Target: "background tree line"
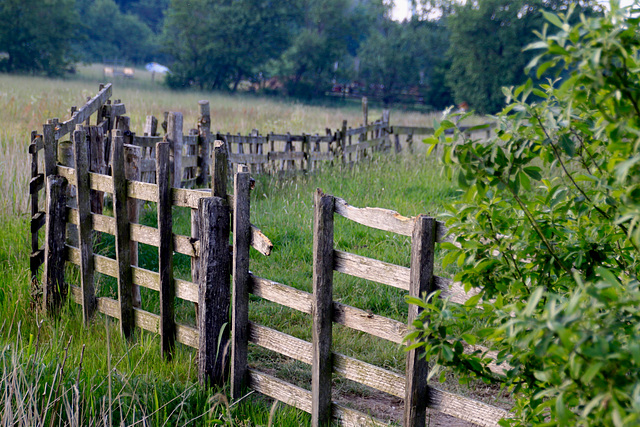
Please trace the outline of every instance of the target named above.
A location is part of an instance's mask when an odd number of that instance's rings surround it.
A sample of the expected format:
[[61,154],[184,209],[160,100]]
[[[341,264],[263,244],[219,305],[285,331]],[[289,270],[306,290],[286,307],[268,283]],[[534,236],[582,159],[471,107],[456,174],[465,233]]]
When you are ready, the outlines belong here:
[[[166,64],[173,70],[166,82],[172,87],[235,91],[241,88],[305,98],[351,93],[371,96],[389,104],[401,101],[418,102],[440,109],[465,102],[481,113],[497,112],[504,103],[501,87],[521,84],[527,76],[522,72],[532,56],[521,48],[532,41],[543,26],[542,10],[562,11],[572,2],[552,0],[480,0],[462,3],[451,0],[413,0],[414,16],[402,22],[391,20],[391,3],[384,0],[49,0],[5,0],[0,5],[0,71],[40,73],[59,76],[72,69],[75,62],[119,61],[134,65],[156,60]],[[594,11],[597,5],[594,1],[579,2],[582,10]]]

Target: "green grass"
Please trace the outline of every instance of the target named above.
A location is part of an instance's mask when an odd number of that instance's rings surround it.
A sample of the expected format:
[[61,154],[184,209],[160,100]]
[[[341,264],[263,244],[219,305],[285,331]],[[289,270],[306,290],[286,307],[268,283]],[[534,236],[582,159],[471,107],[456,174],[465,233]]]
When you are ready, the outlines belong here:
[[[84,70],[73,80],[56,80],[0,75],[0,120],[9,124],[0,129],[0,313],[4,325],[0,328],[1,398],[13,392],[1,414],[17,425],[58,423],[59,417],[74,425],[96,425],[107,416],[112,424],[139,422],[143,425],[201,425],[219,420],[227,425],[268,425],[293,426],[309,424],[308,415],[281,404],[272,412],[272,401],[254,393],[239,402],[226,402],[227,389],[207,391],[197,386],[194,350],[178,344],[172,362],[161,359],[158,336],[139,331],[130,343],[120,337],[117,322],[99,315],[85,328],[79,307],[68,302],[58,320],[47,317],[32,303],[28,264],[30,242],[27,209],[28,158],[26,152],[29,131],[51,117],[65,117],[68,106],[80,104],[97,90],[100,69],[94,66]],[[258,176],[252,195],[252,220],[275,244],[270,258],[251,251],[251,269],[255,274],[309,292],[311,288],[313,194],[318,187],[357,206],[385,207],[406,216],[438,213],[445,201],[455,197],[455,188],[444,179],[438,166],[421,153],[413,155],[378,156],[351,169],[331,168],[306,176],[280,177]],[[134,130],[141,128],[146,114],[162,115],[165,110],[183,111],[186,123],[196,123],[198,99],[210,99],[214,127],[229,132],[246,132],[255,127],[262,131],[323,132],[325,127],[338,128],[345,117],[352,123],[359,123],[361,111],[354,107],[328,108],[250,97],[190,92],[171,93],[148,81],[116,83],[113,98],[121,98],[127,106]],[[410,244],[408,237],[372,230],[336,217],[335,242],[338,249],[402,265],[409,266]],[[335,300],[405,322],[407,310],[403,291],[336,273],[334,296]],[[397,345],[335,325],[333,346],[337,351],[398,372],[404,369],[404,351]],[[252,297],[251,320],[310,341],[312,320],[306,315]],[[252,346],[250,364],[309,389],[310,369],[305,365]],[[394,124],[430,125],[432,117],[415,113],[391,115]],[[157,248],[140,244],[140,266],[157,269]],[[174,209],[174,232],[189,235],[189,215],[186,209]],[[180,323],[195,324],[193,304],[181,301],[175,310]],[[99,275],[97,289],[100,296],[116,296],[116,280]],[[190,260],[186,256],[175,255],[176,277],[190,279]],[[366,388],[340,379],[335,386],[343,394],[370,394]],[[157,292],[143,289],[143,309],[155,312],[159,311]],[[103,235],[98,252],[113,257],[113,237]],[[155,212],[150,204],[143,211],[141,222],[155,226]],[[77,272],[69,268],[68,281],[77,281]]]

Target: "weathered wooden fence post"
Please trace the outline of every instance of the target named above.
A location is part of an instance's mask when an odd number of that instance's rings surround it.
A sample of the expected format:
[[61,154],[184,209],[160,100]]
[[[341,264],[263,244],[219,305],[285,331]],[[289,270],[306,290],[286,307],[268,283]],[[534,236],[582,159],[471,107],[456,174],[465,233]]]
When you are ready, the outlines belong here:
[[112,156],[113,196],[114,214],[116,225],[115,241],[116,245],[116,257],[118,264],[118,296],[120,308],[120,325],[123,336],[130,338],[134,330],[134,317],[132,295],[132,281],[130,228],[128,210],[127,187],[125,172],[125,153],[123,135],[121,129],[113,129],[112,134]]
[[340,139],[338,143],[338,152],[341,157],[341,163],[344,164],[346,163],[346,160],[344,151],[346,146],[347,130],[347,120],[343,120],[342,127],[340,133]]
[[44,307],[48,313],[54,314],[58,312],[67,292],[67,287],[64,281],[65,261],[65,241],[67,206],[67,179],[56,175],[48,175],[46,184],[47,206],[46,210],[44,267],[43,277]]
[[82,125],[76,125],[76,129],[73,134],[73,138],[75,146],[75,153],[76,157],[75,162],[76,167],[78,222],[77,232],[79,236],[78,241],[80,253],[80,261],[81,283],[83,318],[85,325],[91,320],[96,308],[96,301],[94,285],[94,268],[92,232],[91,203],[91,195],[89,181],[89,157],[87,141],[87,135]]
[[232,270],[233,282],[232,305],[232,330],[231,353],[231,392],[232,398],[237,399],[242,396],[242,391],[247,375],[247,360],[249,325],[248,313],[249,307],[249,255],[251,236],[250,213],[250,176],[244,168],[239,167],[234,180],[233,235],[233,253]]
[[[433,290],[434,259],[436,228],[436,220],[421,214],[416,220],[412,236],[410,283],[409,295],[413,297],[421,298],[429,294]],[[428,387],[427,383],[428,369],[428,362],[424,357],[423,349],[419,348],[407,352],[406,365],[405,402],[404,415],[404,427],[425,427],[426,411],[428,397]],[[418,306],[409,304],[408,323],[410,329],[420,312]]]
[[[124,147],[124,175],[127,180],[134,181],[141,181],[141,172],[140,168],[142,156],[142,148],[137,146],[126,144]],[[140,214],[141,200],[130,199],[127,201],[128,223],[138,223]],[[130,266],[138,266],[138,242],[130,239]],[[134,307],[141,307],[141,295],[139,286],[131,283],[132,303]]]
[[156,179],[158,190],[158,199],[157,208],[159,239],[159,261],[160,317],[161,350],[165,358],[171,359],[175,343],[176,329],[174,313],[174,307],[175,289],[173,277],[173,244],[172,221],[171,172],[169,159],[170,155],[170,148],[169,143],[158,143],[156,147]]
[[212,197],[199,199],[200,229],[200,244],[199,295],[198,299],[199,313],[198,327],[199,331],[198,376],[201,384],[208,386],[223,384],[227,357],[229,329],[230,284],[229,251],[230,213],[226,197]]
[[36,290],[41,288],[37,281],[37,276],[38,270],[42,262],[44,252],[40,250],[38,232],[43,226],[46,220],[46,214],[39,209],[39,193],[41,189],[45,188],[45,177],[44,173],[39,173],[39,167],[38,156],[39,146],[43,146],[43,140],[42,135],[38,135],[36,131],[31,132],[31,141],[29,147],[29,152],[31,156],[31,179],[29,185],[29,189],[31,205],[31,220],[30,224],[31,238],[31,244],[30,265],[32,289]]
[[366,126],[368,125],[368,98],[366,97],[362,97],[362,101],[363,121],[364,119],[363,125]]
[[[170,156],[171,172],[173,179],[172,186],[180,189],[183,175],[182,166],[183,138],[183,115],[179,112],[171,112],[168,114],[167,125],[167,140],[170,145]],[[158,168],[157,163],[155,168]]]
[[332,196],[323,194],[319,188],[315,194],[314,203],[315,207],[314,211],[313,276],[313,304],[312,308],[313,328],[312,383],[312,427],[329,425],[332,415],[331,393],[332,365],[332,317],[333,297],[332,293],[333,277],[333,252],[334,210],[335,200]]
[[203,100],[199,101],[200,111],[200,118],[198,122],[199,137],[198,152],[200,171],[196,183],[199,185],[205,185],[209,179],[209,174],[211,150],[211,144],[212,140],[210,128],[211,122],[209,102],[210,101]]
[[[105,146],[104,129],[98,126],[92,126],[88,128],[89,134],[89,171],[102,174],[107,174],[107,167],[105,157]],[[91,190],[91,211],[98,214],[103,214],[104,200],[104,192],[93,190]]]

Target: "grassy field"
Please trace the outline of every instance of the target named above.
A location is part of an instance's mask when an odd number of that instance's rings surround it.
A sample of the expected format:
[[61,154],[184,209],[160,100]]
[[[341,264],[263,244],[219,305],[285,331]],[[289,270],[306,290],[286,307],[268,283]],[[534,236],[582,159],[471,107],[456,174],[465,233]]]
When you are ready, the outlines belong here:
[[[41,129],[41,122],[52,117],[67,118],[70,105],[80,105],[95,92],[102,73],[96,66],[83,69],[72,81],[0,75],[0,231],[0,311],[3,323],[0,329],[0,398],[5,404],[3,419],[14,425],[33,425],[37,419],[55,426],[60,415],[72,425],[120,424],[167,425],[203,424],[299,426],[310,422],[307,415],[282,405],[273,408],[270,400],[252,395],[239,402],[228,402],[226,390],[206,391],[196,385],[195,351],[179,344],[171,363],[161,360],[158,336],[140,332],[130,343],[120,337],[116,323],[100,315],[85,329],[79,308],[69,303],[59,319],[46,318],[31,303],[28,263],[29,243],[27,207],[28,158],[26,152],[30,130]],[[309,292],[311,287],[313,191],[318,187],[357,206],[376,206],[394,209],[404,215],[438,212],[445,201],[455,196],[455,188],[445,180],[435,163],[420,154],[409,156],[374,157],[372,161],[347,170],[329,168],[318,174],[281,179],[260,176],[252,193],[252,220],[275,244],[270,258],[252,252],[251,270],[256,274]],[[331,108],[312,106],[269,99],[188,92],[169,92],[138,71],[135,80],[114,84],[114,98],[123,100],[131,117],[133,130],[141,129],[146,114],[161,116],[164,111],[183,111],[186,124],[195,124],[199,99],[211,100],[212,128],[226,132],[246,132],[256,127],[262,132],[321,132],[339,127],[343,119],[359,124],[362,115],[358,107]],[[371,230],[337,219],[335,237],[337,248],[406,266],[409,266],[409,238]],[[403,292],[336,273],[334,298],[346,304],[404,321],[407,310]],[[401,347],[335,326],[334,341],[335,350],[401,373],[404,367],[404,355]],[[251,307],[251,319],[309,341],[311,330],[308,316],[254,298]],[[304,365],[262,350],[253,349],[249,363],[308,388],[310,384],[310,370]],[[415,113],[392,114],[393,124],[430,125],[433,118]],[[156,249],[141,245],[141,267],[153,268],[157,261]],[[371,393],[362,387],[341,380],[337,384],[340,396]],[[194,323],[193,307],[185,302],[176,310],[182,323]],[[143,293],[143,308],[157,311],[157,295],[151,291]],[[97,291],[103,296],[114,292],[114,281],[102,277]],[[188,233],[188,217],[177,211],[176,232]],[[178,275],[189,275],[187,260],[177,256]],[[143,212],[142,222],[153,224],[155,213],[148,209]],[[108,254],[114,249],[108,238],[103,241],[102,251]],[[372,111],[370,117],[377,117],[381,111]]]

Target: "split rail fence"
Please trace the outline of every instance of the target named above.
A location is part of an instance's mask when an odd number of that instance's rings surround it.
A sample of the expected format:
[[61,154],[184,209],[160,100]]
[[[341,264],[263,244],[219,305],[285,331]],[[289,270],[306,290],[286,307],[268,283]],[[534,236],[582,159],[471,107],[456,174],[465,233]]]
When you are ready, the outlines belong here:
[[[125,143],[134,139],[116,125],[123,120],[105,113],[115,108],[107,102],[112,88],[108,85],[65,123],[51,121],[43,126],[42,134],[33,133],[29,150],[33,157],[30,189],[32,204],[32,270],[34,283],[42,266],[43,305],[55,314],[68,294],[82,307],[85,323],[98,311],[118,320],[123,335],[130,338],[137,327],[160,335],[162,355],[170,359],[176,341],[199,350],[198,371],[201,383],[211,385],[230,380],[232,397],[239,398],[247,387],[310,413],[314,427],[334,421],[346,426],[387,425],[382,421],[336,403],[331,400],[332,378],[335,374],[405,400],[404,426],[425,426],[427,408],[484,426],[496,426],[508,411],[427,385],[428,366],[419,349],[408,351],[404,376],[332,351],[332,325],[336,323],[401,345],[418,311],[411,305],[406,323],[333,301],[333,271],[340,272],[404,290],[416,298],[437,289],[456,303],[464,303],[469,296],[459,284],[433,274],[435,244],[447,239],[444,225],[427,216],[406,218],[391,210],[353,207],[342,199],[317,191],[314,201],[313,294],[250,273],[249,250],[251,246],[267,256],[273,245],[250,221],[250,173],[241,166],[235,174],[233,195],[226,194],[228,154],[224,143],[214,144],[209,158],[211,190],[179,189],[172,177],[170,141],[142,147]],[[339,215],[359,224],[411,237],[411,267],[399,266],[334,249],[333,216]],[[313,339],[311,343],[250,321],[249,316],[250,294],[309,314]],[[310,391],[251,368],[247,364],[249,342],[311,365],[312,382]],[[197,303],[197,328],[180,324],[175,320],[174,305],[176,298]],[[177,235],[172,232],[172,206],[191,208],[191,236]],[[158,247],[158,271],[145,270],[137,265],[137,242]],[[96,297],[95,282],[97,272],[117,279],[119,298]],[[176,252],[192,257],[191,281],[173,278],[172,254]],[[93,238],[96,232],[115,235],[115,259],[94,253]],[[159,292],[160,314],[141,310],[137,287],[141,286]],[[158,228],[140,225],[136,215],[140,201],[156,204]],[[155,154],[155,184],[141,181],[142,148]],[[80,266],[80,286],[68,285],[65,279],[65,262]],[[112,194],[113,216],[103,214],[104,193]],[[96,146],[108,146],[109,162],[93,161],[106,153],[96,154]],[[38,211],[38,197],[46,189],[46,211]],[[38,229],[46,226],[44,248],[38,248]],[[44,153],[45,171],[38,173],[38,153]],[[96,125],[87,124],[91,114],[96,113]],[[61,139],[71,135],[70,150]],[[492,365],[494,372],[503,373],[502,366]],[[491,355],[480,346],[472,349]],[[230,356],[223,350],[229,342]]]

